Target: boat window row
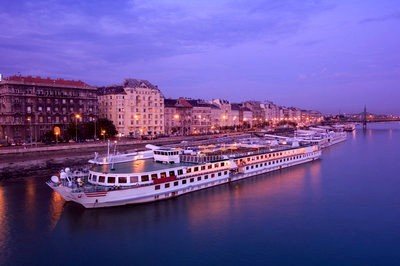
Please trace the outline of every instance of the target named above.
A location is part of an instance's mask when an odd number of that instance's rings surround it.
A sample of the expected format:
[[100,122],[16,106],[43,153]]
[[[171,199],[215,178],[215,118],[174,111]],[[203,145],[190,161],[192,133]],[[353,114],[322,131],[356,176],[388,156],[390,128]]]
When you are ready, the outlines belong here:
[[270,161],[259,164],[252,165],[250,166],[246,166],[246,170],[257,168],[265,166],[272,165],[280,163],[294,160],[303,158],[313,156],[311,155],[315,155],[315,152],[311,153],[308,153],[303,155],[299,155],[291,157],[281,159],[277,160]]
[[[199,181],[206,180],[210,178],[215,178],[216,176],[220,177],[223,175],[227,175],[228,173],[228,171],[223,171],[219,172],[205,175],[203,176],[199,176],[196,178],[193,177],[193,178],[184,179],[179,181],[175,181],[170,183],[166,183],[164,184],[164,188],[169,188],[173,183],[173,186],[178,186],[180,182],[183,186],[184,185],[188,183],[194,183],[195,181]],[[155,190],[160,190],[162,185],[160,184],[156,185],[155,186]]]
[[292,155],[297,153],[297,151],[293,150],[288,151],[278,152],[261,155],[256,156],[248,157],[246,159],[248,162],[251,161],[266,159],[271,158],[288,155]]
[[177,155],[180,153],[177,151],[154,151],[155,156],[156,155],[160,155],[169,156]]
[[221,163],[208,164],[207,166],[205,165],[200,166],[190,167],[186,169],[186,173],[189,173],[207,170],[215,168],[223,167],[228,165],[228,163],[226,162],[219,162]]
[[90,174],[89,177],[89,181],[95,182],[96,183],[115,184],[137,184],[139,181],[139,177],[137,176],[128,176],[118,177],[112,176],[98,175]]
[[146,182],[151,181],[156,179],[160,179],[168,177],[175,177],[181,175],[183,175],[183,169],[177,169],[179,170],[174,170],[158,173],[148,174],[139,176],[119,177],[102,175],[98,175],[90,174],[89,177],[89,181],[96,182],[94,183],[115,184],[125,184],[129,185],[134,184],[136,185],[139,182]]
[[147,175],[142,175],[140,178],[142,183],[143,182],[147,182],[151,180],[167,178],[168,177],[174,177],[178,176],[183,175],[183,169],[179,169],[177,170],[173,170],[159,173],[155,173]]

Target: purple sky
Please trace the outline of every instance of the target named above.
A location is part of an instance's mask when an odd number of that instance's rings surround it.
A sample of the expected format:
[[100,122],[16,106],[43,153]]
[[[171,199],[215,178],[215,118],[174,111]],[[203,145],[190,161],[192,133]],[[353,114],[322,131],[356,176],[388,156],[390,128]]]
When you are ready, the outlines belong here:
[[160,87],[166,97],[223,98],[233,101],[239,101],[248,99],[271,100],[279,104],[320,110],[324,112],[352,112],[361,111],[365,103],[371,112],[400,114],[400,1],[288,1],[284,0],[260,1],[256,0],[218,1],[55,1],[16,1],[2,0],[0,7],[0,73],[7,75],[13,74],[50,76],[84,80],[92,85],[107,85],[121,82],[126,77],[147,79]]

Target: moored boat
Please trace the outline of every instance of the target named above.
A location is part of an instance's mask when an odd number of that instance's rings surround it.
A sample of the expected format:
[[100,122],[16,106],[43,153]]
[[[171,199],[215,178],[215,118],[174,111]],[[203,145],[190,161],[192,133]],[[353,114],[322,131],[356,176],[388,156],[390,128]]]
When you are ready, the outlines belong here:
[[282,145],[255,144],[251,146],[247,143],[234,143],[225,145],[211,151],[203,150],[185,150],[174,148],[167,148],[152,146],[148,153],[152,154],[151,158],[143,158],[130,161],[118,162],[110,164],[94,164],[84,176],[76,177],[70,170],[62,171],[59,176],[53,176],[47,184],[67,201],[73,201],[82,205],[87,208],[97,208],[149,202],[166,199],[203,189],[273,171],[312,161],[321,157],[321,151],[319,145],[309,145],[301,146],[297,143],[289,143]]

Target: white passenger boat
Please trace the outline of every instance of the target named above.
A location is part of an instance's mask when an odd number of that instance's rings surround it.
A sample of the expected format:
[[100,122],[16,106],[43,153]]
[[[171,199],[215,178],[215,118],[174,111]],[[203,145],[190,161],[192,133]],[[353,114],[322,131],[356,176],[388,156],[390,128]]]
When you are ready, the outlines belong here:
[[336,132],[332,127],[326,127],[320,126],[322,127],[311,127],[307,130],[297,130],[295,133],[295,138],[302,142],[319,145],[322,148],[326,148],[331,146],[342,142],[347,140],[347,134],[342,130],[338,130],[338,128],[335,128]]
[[204,151],[190,151],[152,146],[148,152],[152,154],[151,158],[141,158],[130,161],[120,162],[109,164],[94,164],[84,177],[80,174],[79,178],[69,169],[64,170],[57,176],[53,176],[47,184],[67,201],[72,201],[80,204],[87,208],[97,208],[149,202],[166,199],[207,188],[262,174],[315,160],[321,157],[321,151],[318,145],[299,146],[297,142],[286,145],[256,145],[252,147],[235,143],[210,152]]
[[351,123],[347,123],[349,124],[345,124],[344,127],[344,131],[349,132],[353,132],[356,128],[355,124]]

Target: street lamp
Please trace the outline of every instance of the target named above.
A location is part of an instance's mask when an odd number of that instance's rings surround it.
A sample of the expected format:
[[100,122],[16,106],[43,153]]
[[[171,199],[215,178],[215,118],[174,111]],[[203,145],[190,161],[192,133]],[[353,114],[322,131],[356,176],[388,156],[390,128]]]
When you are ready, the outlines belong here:
[[94,141],[96,141],[97,136],[96,133],[97,135],[96,129],[96,125],[97,121],[95,117],[94,119]]
[[32,121],[30,117],[29,118],[28,116],[27,121],[29,121],[30,129],[30,145],[32,149]]
[[76,132],[75,131],[76,135],[76,139],[75,137],[76,142],[78,142],[78,130],[77,126],[78,122],[78,119],[81,118],[80,114],[76,114],[75,116],[75,120]]
[[102,129],[101,132],[102,137],[103,135],[104,142],[105,140],[106,130]]

